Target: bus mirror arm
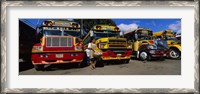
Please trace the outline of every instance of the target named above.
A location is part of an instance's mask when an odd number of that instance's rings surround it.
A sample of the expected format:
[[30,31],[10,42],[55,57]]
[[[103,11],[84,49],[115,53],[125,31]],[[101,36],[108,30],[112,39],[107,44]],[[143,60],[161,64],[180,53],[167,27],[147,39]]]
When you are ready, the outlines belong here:
[[82,42],[84,41],[80,38],[78,38],[78,41],[79,43]]

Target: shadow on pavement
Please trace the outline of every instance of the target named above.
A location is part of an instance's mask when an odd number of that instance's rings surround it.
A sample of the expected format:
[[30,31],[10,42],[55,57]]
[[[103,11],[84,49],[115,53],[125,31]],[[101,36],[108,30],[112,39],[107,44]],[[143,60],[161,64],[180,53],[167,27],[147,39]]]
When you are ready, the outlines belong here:
[[50,65],[46,67],[45,67],[44,71],[52,71],[61,70],[65,70],[70,69],[79,68],[79,67],[78,63],[70,63],[68,64],[56,64]]
[[[85,65],[81,67],[80,67],[78,63],[69,63],[67,64],[59,64],[45,65],[44,69],[41,71],[52,71],[63,70],[74,69],[78,69],[87,67],[89,65]],[[35,68],[34,67],[31,62],[19,62],[19,72],[20,72],[28,70]],[[117,61],[110,61],[108,62],[103,62],[104,64],[103,65],[100,63],[98,63],[97,62],[96,67],[104,67],[105,64],[106,66],[113,65],[120,65],[124,63]]]

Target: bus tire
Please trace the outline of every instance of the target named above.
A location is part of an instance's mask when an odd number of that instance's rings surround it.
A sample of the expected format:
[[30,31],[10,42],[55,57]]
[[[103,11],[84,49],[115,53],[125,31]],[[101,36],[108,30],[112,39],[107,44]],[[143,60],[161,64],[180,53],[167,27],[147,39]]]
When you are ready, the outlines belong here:
[[44,69],[44,65],[34,65],[34,68],[38,71],[43,71]]
[[101,61],[97,61],[97,65],[100,67],[104,67],[104,62],[100,60]]
[[170,49],[170,50],[169,54],[170,58],[175,59],[181,59],[181,52],[177,49]]
[[128,59],[123,61],[124,64],[127,64],[131,61]]
[[149,54],[145,51],[140,51],[139,55],[139,59],[143,61],[148,60],[150,60],[150,58]]
[[83,62],[78,62],[77,65],[78,68],[82,68],[87,66],[87,61],[85,60],[81,61]]
[[82,62],[78,62],[77,65],[78,68],[81,68],[82,66]]
[[90,62],[86,59],[88,59],[86,52],[84,55],[84,58],[83,59],[81,63],[80,61],[77,65],[78,68],[82,68],[90,65],[89,64],[88,62]]
[[160,58],[161,61],[165,61],[165,58],[163,57]]

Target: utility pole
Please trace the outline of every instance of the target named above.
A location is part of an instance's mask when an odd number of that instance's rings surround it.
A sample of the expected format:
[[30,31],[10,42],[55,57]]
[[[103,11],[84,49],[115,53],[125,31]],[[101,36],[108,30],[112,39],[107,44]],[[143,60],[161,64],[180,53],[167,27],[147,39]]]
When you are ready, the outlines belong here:
[[40,22],[39,18],[36,25],[36,33],[40,32],[39,31],[39,20]]
[[83,37],[83,19],[81,19],[81,29],[80,27],[81,31],[81,37]]

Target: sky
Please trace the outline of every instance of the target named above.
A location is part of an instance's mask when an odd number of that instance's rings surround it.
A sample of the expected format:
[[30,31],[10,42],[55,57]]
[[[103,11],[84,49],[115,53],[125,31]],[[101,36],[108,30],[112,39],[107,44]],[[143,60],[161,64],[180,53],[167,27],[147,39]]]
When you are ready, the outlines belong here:
[[148,28],[152,30],[154,32],[155,32],[168,29],[175,31],[173,32],[181,33],[181,19],[113,19],[117,25],[121,30],[122,32],[127,33],[139,27],[142,28]]
[[[124,34],[129,32],[139,27],[142,28],[148,28],[152,30],[153,32],[162,31],[160,30],[165,30],[169,29],[175,31],[173,32],[177,32],[177,34],[181,33],[181,19],[112,19]],[[35,28],[36,26],[41,24],[45,19],[39,19],[41,20],[35,19],[25,19],[23,20],[27,22],[27,23],[31,25]],[[67,20],[71,20],[73,19],[69,19]]]

